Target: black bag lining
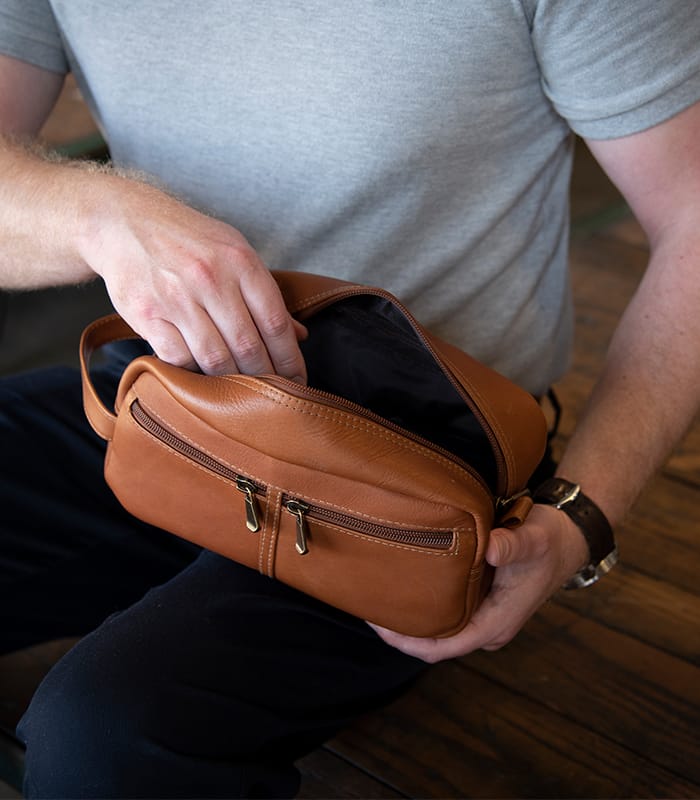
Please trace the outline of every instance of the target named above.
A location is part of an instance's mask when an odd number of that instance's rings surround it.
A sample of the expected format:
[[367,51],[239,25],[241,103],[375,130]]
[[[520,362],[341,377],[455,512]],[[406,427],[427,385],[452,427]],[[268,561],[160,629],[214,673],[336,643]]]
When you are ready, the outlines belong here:
[[329,305],[303,322],[309,330],[309,338],[300,345],[306,361],[310,386],[342,397],[358,404],[401,427],[451,452],[470,465],[482,476],[492,492],[496,493],[497,467],[491,444],[479,422],[436,362],[402,312],[386,298],[369,295],[356,295]]

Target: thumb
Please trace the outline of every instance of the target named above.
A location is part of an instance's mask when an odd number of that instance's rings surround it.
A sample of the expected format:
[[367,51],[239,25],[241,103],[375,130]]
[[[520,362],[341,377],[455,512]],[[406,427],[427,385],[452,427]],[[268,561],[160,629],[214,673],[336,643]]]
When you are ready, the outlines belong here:
[[491,531],[489,542],[486,553],[486,561],[494,567],[501,567],[529,560],[537,557],[541,551],[541,544],[530,528],[526,526],[514,529],[497,528]]

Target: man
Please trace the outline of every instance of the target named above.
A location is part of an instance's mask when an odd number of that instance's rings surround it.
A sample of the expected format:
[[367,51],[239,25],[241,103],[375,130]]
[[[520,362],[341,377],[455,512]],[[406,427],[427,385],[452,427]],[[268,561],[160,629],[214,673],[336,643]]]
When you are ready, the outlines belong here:
[[[62,370],[8,379],[2,385],[3,485],[3,607],[21,608],[3,623],[6,650],[56,635],[92,632],[48,675],[19,729],[27,744],[28,796],[268,796],[293,794],[298,780],[291,763],[358,713],[393,698],[420,672],[423,663],[505,645],[553,591],[576,575],[602,574],[612,561],[610,542],[601,548],[599,535],[616,526],[695,416],[700,368],[699,206],[700,188],[700,19],[691,0],[631,4],[625,0],[494,0],[478,3],[435,3],[211,2],[196,14],[165,0],[144,4],[10,0],[0,10],[0,122],[6,138],[0,152],[0,285],[20,289],[103,278],[116,308],[165,361],[210,373],[275,371],[299,381],[306,377],[298,342],[305,332],[288,316],[267,266],[297,268],[385,286],[403,299],[422,322],[539,395],[565,371],[572,328],[566,271],[567,193],[572,130],[580,134],[629,202],[650,239],[651,257],[645,277],[619,324],[601,377],[551,485],[518,533],[494,530],[486,558],[497,568],[493,589],[471,624],[452,639],[417,640],[367,626],[210,554],[202,554],[126,517],[98,479],[103,451],[82,422],[77,376]],[[71,68],[105,133],[118,170],[79,167],[42,158],[20,144],[37,134]],[[115,360],[101,375],[105,387],[114,386],[121,365]]]

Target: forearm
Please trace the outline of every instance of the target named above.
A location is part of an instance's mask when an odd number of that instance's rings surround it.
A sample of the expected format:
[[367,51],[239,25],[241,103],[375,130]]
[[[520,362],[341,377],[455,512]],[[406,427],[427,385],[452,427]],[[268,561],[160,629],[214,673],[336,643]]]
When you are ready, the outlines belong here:
[[95,179],[99,166],[53,159],[0,137],[0,238],[4,244],[0,251],[0,287],[11,289],[36,288],[82,282],[93,278],[95,273],[80,255],[78,243],[90,200],[96,192]]
[[244,372],[254,374],[272,371],[297,380],[305,380],[305,365],[297,341],[306,331],[290,317],[278,287],[266,266],[238,230],[191,208],[137,175],[76,162],[53,162],[6,142],[0,144],[0,237],[4,243],[0,255],[0,288],[34,288],[86,281],[98,275],[103,279],[114,307],[166,362],[212,373]]
[[697,222],[689,218],[663,233],[654,244],[648,270],[624,314],[613,337],[602,373],[561,462],[558,474],[582,485],[583,489],[605,512],[613,526],[619,524],[651,476],[660,468],[684,434],[698,410],[700,378],[700,316],[697,312],[700,301],[700,239]]

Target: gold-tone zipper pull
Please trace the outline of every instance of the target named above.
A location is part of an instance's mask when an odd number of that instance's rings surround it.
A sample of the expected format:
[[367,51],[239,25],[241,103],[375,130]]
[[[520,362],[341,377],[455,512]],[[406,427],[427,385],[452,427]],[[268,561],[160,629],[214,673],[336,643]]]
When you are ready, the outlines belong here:
[[246,525],[249,530],[256,533],[260,528],[259,518],[258,514],[257,503],[255,496],[257,488],[253,483],[244,478],[239,477],[236,481],[237,489],[244,494],[246,514]]
[[300,501],[294,500],[289,500],[286,505],[287,510],[296,517],[296,550],[301,555],[308,553],[307,536],[308,538],[308,529],[305,514],[308,510],[308,506]]

